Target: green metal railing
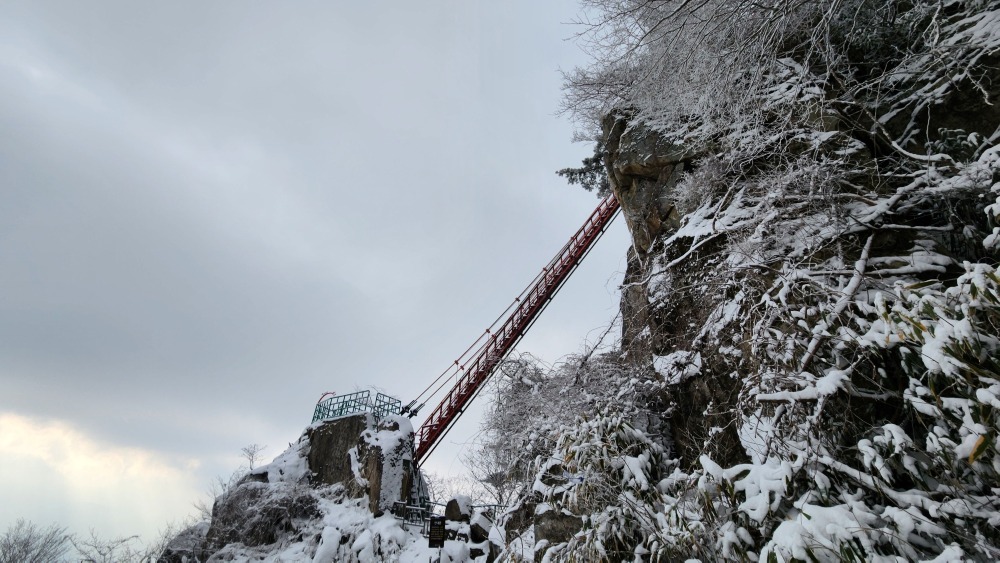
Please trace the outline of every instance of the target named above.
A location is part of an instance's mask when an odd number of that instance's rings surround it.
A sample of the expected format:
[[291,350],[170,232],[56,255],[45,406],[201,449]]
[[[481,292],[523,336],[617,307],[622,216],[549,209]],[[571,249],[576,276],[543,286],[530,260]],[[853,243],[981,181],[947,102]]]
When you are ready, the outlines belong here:
[[361,412],[372,412],[376,418],[382,418],[389,415],[399,415],[402,405],[401,400],[381,393],[376,393],[373,401],[370,390],[363,390],[358,392],[327,397],[326,393],[315,406],[312,422],[339,417]]
[[376,417],[381,418],[391,414],[396,415],[400,414],[402,405],[401,400],[395,398],[381,393],[376,393],[374,404],[372,410]]

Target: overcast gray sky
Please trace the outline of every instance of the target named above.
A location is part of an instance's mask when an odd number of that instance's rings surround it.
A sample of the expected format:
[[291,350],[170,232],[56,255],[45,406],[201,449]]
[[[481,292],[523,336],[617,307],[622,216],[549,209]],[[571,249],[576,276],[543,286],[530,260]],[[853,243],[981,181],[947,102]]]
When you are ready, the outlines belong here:
[[[553,170],[578,163],[591,147],[571,142],[572,124],[558,116],[560,69],[584,63],[584,56],[571,40],[575,1],[184,2],[30,1],[0,3],[0,531],[18,516],[111,534],[147,533],[186,515],[211,478],[239,466],[239,447],[253,442],[267,445],[268,460],[299,436],[320,393],[374,385],[407,401],[462,352],[567,240],[597,204],[595,196],[565,184]],[[519,348],[551,360],[577,351],[615,316],[628,236],[619,220]],[[458,471],[457,453],[477,422],[466,421],[427,465],[437,472]]]

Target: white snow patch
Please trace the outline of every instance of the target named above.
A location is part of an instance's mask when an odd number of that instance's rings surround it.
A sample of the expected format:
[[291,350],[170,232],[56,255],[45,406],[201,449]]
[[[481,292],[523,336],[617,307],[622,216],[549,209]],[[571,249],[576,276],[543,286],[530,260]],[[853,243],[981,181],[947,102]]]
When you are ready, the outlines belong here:
[[664,356],[653,355],[653,366],[655,371],[669,384],[678,384],[690,378],[700,374],[702,363],[702,358],[699,352],[677,351]]

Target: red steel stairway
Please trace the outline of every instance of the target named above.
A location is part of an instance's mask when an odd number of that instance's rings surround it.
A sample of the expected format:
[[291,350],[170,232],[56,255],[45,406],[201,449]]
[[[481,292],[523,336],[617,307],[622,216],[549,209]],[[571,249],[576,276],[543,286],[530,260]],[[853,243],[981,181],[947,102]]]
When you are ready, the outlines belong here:
[[421,400],[436,395],[445,385],[452,384],[451,388],[430,414],[416,433],[415,463],[420,464],[435,448],[507,355],[516,345],[607,228],[619,210],[619,203],[612,193],[601,201],[597,208],[584,224],[529,285],[483,334],[416,399],[404,408],[403,412],[416,412],[422,405]]

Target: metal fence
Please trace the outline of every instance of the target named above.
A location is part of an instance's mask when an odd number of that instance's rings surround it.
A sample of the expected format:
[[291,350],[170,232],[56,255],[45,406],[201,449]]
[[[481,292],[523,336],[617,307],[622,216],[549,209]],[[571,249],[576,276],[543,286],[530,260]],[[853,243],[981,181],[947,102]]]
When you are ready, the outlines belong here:
[[[427,537],[427,524],[431,516],[444,513],[446,505],[439,503],[427,501],[422,502],[415,506],[402,501],[395,501],[390,511],[397,520],[401,520],[406,525],[421,527],[421,534]],[[479,512],[488,518],[491,522],[495,522],[499,516],[508,510],[507,506],[495,504],[471,505],[473,513]]]
[[372,412],[378,419],[393,414],[399,414],[402,405],[400,400],[378,392],[372,400],[371,391],[366,390],[342,395],[337,395],[320,400],[315,407],[312,422],[344,416],[360,412]]

